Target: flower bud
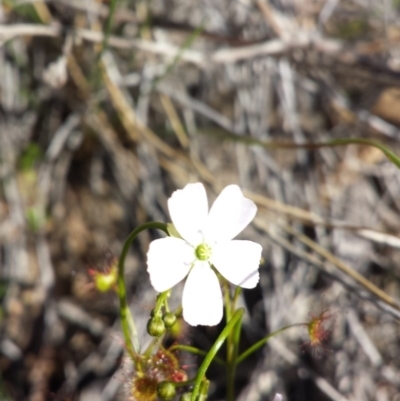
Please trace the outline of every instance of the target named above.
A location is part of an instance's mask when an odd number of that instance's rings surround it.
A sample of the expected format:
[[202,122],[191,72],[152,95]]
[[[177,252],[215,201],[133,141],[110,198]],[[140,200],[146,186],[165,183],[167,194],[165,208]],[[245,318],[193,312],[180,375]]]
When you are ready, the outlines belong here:
[[163,320],[165,324],[166,328],[171,328],[175,324],[177,319],[176,318],[175,314],[168,312],[168,314],[167,312],[163,318]]
[[147,330],[148,334],[154,337],[158,337],[165,333],[165,325],[163,321],[160,317],[153,317],[151,318],[150,318],[147,324]]
[[179,401],[190,401],[191,399],[192,394],[191,392],[187,392],[185,393],[180,397]]
[[170,377],[170,379],[174,382],[184,382],[188,380],[188,378],[186,372],[182,370],[176,370],[175,373],[174,371]]
[[175,386],[172,382],[166,381],[160,382],[157,388],[157,393],[160,398],[164,400],[170,400],[174,398],[176,394],[176,390]]

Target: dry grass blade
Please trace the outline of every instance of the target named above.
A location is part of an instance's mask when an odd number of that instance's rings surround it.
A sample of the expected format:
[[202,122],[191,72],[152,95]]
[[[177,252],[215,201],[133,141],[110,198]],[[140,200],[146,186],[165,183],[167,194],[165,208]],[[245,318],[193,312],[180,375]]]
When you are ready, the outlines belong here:
[[305,235],[300,233],[287,224],[278,223],[283,230],[292,235],[299,241],[311,249],[317,254],[321,256],[357,282],[359,284],[371,293],[381,300],[399,311],[400,311],[400,303],[390,296],[352,268],[340,260],[327,250]]

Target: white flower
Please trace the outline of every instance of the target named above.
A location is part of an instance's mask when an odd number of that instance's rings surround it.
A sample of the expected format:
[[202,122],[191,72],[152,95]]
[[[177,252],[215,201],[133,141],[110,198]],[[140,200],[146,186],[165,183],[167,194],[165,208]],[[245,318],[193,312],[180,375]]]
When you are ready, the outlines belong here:
[[231,185],[224,188],[208,213],[208,203],[205,188],[201,183],[187,184],[184,189],[175,191],[169,199],[168,204],[171,219],[176,229],[182,238],[168,237],[156,240],[151,243],[147,256],[147,264],[152,286],[159,292],[164,292],[178,283],[188,275],[184,288],[182,302],[184,319],[191,325],[216,325],[221,321],[223,314],[223,301],[219,281],[213,267],[224,277],[233,284],[245,288],[254,288],[260,279],[258,271],[262,249],[260,245],[251,241],[239,240],[231,240],[249,224],[256,214],[257,208],[253,201],[245,198],[237,185]]

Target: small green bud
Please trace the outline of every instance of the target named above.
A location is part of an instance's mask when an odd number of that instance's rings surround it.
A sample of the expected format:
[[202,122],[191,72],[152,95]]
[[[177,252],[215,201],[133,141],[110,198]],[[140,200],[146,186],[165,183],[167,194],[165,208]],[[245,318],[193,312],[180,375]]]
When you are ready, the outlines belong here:
[[160,398],[164,400],[170,400],[174,398],[176,394],[176,390],[175,386],[172,382],[168,381],[162,381],[164,382],[159,383],[157,389],[157,393]]
[[154,337],[158,337],[165,333],[165,325],[163,321],[160,317],[153,317],[151,318],[150,318],[147,324],[147,330],[148,334]]
[[170,328],[173,327],[177,320],[175,314],[169,312],[164,315],[163,320],[165,324],[166,328]]
[[192,394],[191,392],[187,392],[185,393],[180,397],[179,401],[190,401],[191,399]]

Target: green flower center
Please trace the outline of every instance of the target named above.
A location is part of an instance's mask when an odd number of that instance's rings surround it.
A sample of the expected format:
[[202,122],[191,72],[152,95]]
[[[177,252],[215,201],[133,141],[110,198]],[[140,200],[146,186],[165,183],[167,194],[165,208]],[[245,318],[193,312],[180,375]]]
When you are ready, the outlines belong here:
[[212,248],[207,244],[203,243],[196,247],[195,254],[198,260],[203,261],[208,261],[211,256],[212,252]]

